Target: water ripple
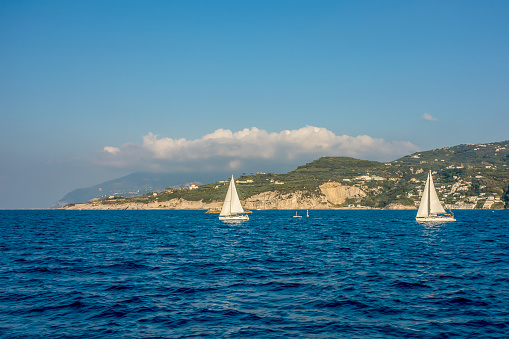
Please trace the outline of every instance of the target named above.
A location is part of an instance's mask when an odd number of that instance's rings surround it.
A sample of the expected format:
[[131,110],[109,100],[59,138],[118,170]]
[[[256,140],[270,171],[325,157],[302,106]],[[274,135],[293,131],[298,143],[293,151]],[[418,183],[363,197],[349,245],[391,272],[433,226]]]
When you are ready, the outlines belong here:
[[0,211],[0,338],[82,337],[87,338],[247,338],[310,338],[442,338],[455,337],[500,338],[509,334],[509,227],[507,211],[457,211],[458,223],[438,225],[416,224],[413,211],[310,211],[310,217],[295,220],[291,211],[256,211],[248,222],[233,225],[219,222],[216,217],[197,211]]

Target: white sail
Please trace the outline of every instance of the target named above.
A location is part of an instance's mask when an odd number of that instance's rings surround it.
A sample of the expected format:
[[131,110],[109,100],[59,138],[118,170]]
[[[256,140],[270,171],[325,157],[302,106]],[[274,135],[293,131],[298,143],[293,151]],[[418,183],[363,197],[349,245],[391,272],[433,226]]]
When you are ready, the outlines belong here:
[[417,218],[426,218],[434,215],[446,213],[439,200],[436,192],[431,174],[431,171],[429,171],[423,194],[421,200],[417,214]]
[[429,193],[428,195],[429,189],[429,173],[427,179],[424,189],[419,207],[417,214],[417,217],[421,218],[424,217],[428,217],[429,215]]
[[232,177],[229,186],[222,209],[220,213],[220,217],[229,216],[244,213],[244,211],[241,205],[240,200],[237,193],[233,176]]
[[438,214],[442,214],[446,213],[446,212],[442,206],[437,195],[436,191],[431,174],[431,170],[429,174],[430,182],[430,186],[429,191],[430,195],[429,199],[430,207],[430,214],[434,215]]

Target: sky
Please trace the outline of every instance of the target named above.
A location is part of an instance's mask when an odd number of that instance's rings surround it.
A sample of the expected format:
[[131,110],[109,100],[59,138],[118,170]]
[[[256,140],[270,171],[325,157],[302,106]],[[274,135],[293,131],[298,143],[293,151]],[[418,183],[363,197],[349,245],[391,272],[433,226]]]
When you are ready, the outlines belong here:
[[470,143],[483,143],[509,140],[509,1],[390,1],[300,1],[125,1],[58,1],[0,0],[0,209],[47,208],[75,188],[88,187],[138,171],[206,173],[224,173],[223,177],[261,171],[281,174],[322,156],[350,156],[367,160],[390,161],[414,152]]

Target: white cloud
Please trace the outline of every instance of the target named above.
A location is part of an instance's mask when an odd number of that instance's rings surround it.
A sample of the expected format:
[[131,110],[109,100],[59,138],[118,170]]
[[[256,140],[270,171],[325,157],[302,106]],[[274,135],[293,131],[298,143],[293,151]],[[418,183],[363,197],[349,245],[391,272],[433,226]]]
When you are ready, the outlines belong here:
[[120,152],[120,149],[116,147],[114,147],[106,146],[105,148],[104,146],[104,151],[109,153],[114,154]]
[[219,129],[198,139],[192,140],[161,137],[150,133],[144,137],[142,145],[130,143],[117,147],[106,146],[94,160],[97,164],[140,170],[191,171],[217,171],[228,170],[251,171],[265,170],[275,172],[279,169],[290,170],[307,161],[311,161],[323,156],[349,156],[357,158],[387,161],[418,151],[418,147],[408,141],[389,141],[364,135],[357,136],[337,135],[331,131],[320,127],[307,126],[299,129],[271,133],[254,127],[235,132],[223,129]]
[[431,115],[427,113],[424,113],[422,116],[423,119],[429,121],[435,121],[438,120]]

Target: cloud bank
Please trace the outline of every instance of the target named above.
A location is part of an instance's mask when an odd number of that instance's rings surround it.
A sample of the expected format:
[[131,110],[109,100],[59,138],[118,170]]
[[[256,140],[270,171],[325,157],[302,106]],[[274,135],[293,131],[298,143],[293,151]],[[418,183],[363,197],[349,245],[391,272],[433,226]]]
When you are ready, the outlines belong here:
[[424,120],[431,121],[436,121],[437,119],[431,115],[427,113],[424,113],[422,117]]
[[198,139],[192,140],[163,137],[150,133],[143,137],[142,144],[129,143],[118,147],[106,146],[93,160],[97,164],[136,170],[169,171],[191,171],[195,172],[208,171],[263,171],[274,172],[293,169],[297,166],[324,156],[348,156],[357,158],[384,161],[392,160],[419,150],[417,146],[407,141],[389,141],[364,135],[354,136],[338,135],[324,128],[307,126],[299,129],[271,133],[254,127],[235,132],[225,129],[219,129]]

